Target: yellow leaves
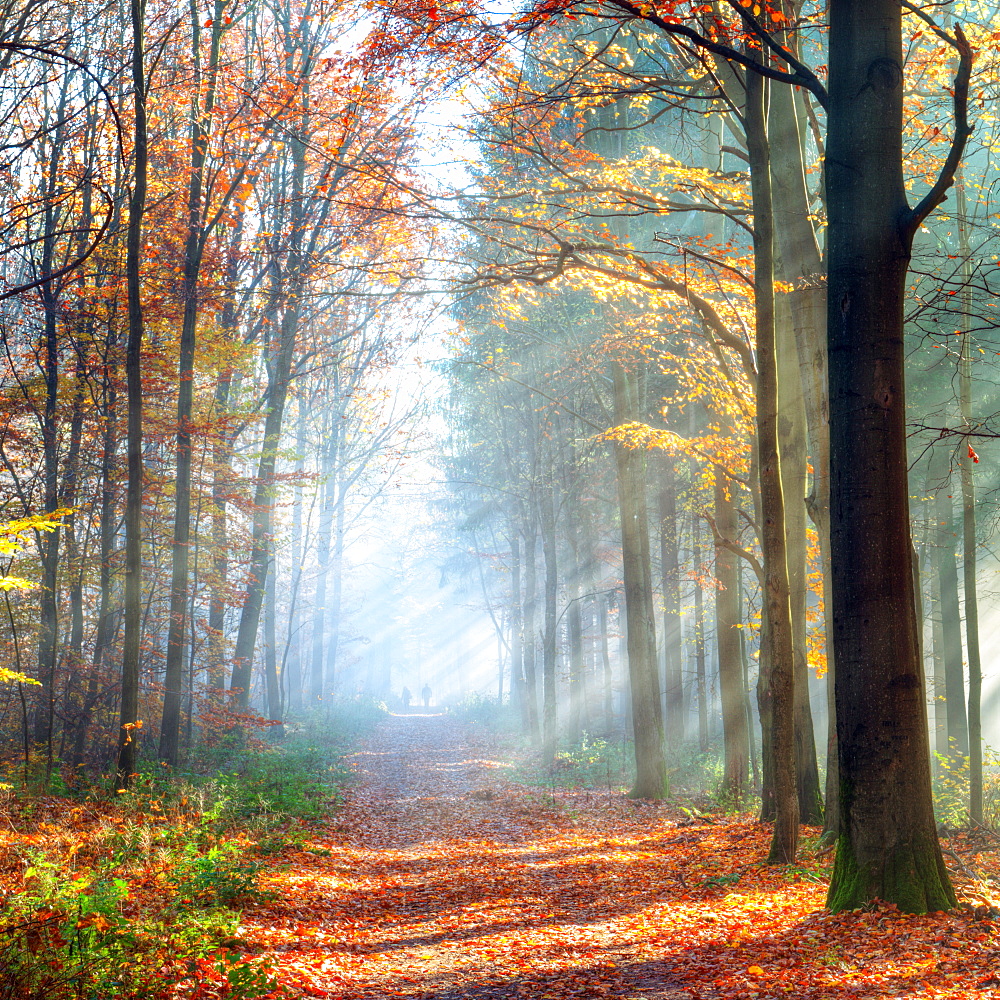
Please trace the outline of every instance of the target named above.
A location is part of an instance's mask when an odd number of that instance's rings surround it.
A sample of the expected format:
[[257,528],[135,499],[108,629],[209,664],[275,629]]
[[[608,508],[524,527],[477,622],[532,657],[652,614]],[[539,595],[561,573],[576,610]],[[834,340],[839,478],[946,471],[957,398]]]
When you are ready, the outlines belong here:
[[0,683],[19,683],[37,686],[41,686],[39,681],[35,680],[20,672],[12,670],[6,667],[0,666]]
[[757,965],[750,965],[747,970],[748,974],[755,976],[764,976],[765,974],[764,969]]

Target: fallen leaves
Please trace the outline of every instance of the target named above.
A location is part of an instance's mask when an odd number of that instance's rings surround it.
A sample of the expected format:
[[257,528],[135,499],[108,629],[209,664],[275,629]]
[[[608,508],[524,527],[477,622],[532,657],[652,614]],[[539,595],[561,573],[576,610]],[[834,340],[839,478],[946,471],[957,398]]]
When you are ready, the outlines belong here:
[[[966,907],[953,914],[903,916],[890,907],[833,915],[823,909],[830,858],[804,854],[796,866],[766,867],[767,829],[746,816],[692,824],[672,805],[633,804],[612,791],[546,792],[516,784],[486,734],[446,717],[390,718],[356,762],[360,780],[343,806],[310,841],[288,844],[267,870],[264,888],[273,894],[243,910],[242,946],[267,963],[288,997],[437,1000],[607,997],[715,1000],[744,998],[943,997],[999,997],[997,911],[988,895],[997,860],[990,846],[951,839],[950,848],[967,872]],[[37,835],[72,847],[86,839],[86,826],[102,817],[52,802]],[[178,997],[223,996],[218,985],[194,988],[188,972],[164,970]],[[132,896],[161,891],[152,877],[131,885]],[[41,920],[35,935],[50,933]]]
[[688,827],[683,813],[663,804],[639,808],[613,792],[557,792],[556,799],[507,780],[479,733],[447,719],[390,719],[366,754],[359,757],[361,777],[333,831],[288,856],[289,868],[269,886],[282,898],[244,914],[248,934],[273,956],[280,980],[307,995],[335,995],[370,1000],[385,996],[421,998],[654,996],[685,998],[794,997],[805,1000],[860,996],[988,996],[997,956],[995,923],[966,914],[907,917],[889,908],[833,916],[823,909],[830,857],[786,867],[763,866],[769,832],[746,816]]

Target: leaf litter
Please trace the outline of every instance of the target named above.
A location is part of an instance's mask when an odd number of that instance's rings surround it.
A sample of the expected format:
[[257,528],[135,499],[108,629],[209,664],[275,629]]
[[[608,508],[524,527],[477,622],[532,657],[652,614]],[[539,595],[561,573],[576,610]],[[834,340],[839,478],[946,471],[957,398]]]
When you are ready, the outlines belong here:
[[[495,734],[450,716],[390,716],[350,761],[358,779],[325,823],[287,841],[276,855],[263,858],[262,893],[243,907],[239,947],[267,967],[284,998],[326,997],[347,1000],[492,1000],[597,998],[707,1000],[792,997],[801,1000],[865,997],[1000,998],[1000,906],[994,892],[1000,883],[1000,841],[987,835],[949,837],[945,852],[962,903],[954,913],[912,917],[883,906],[834,916],[823,909],[833,855],[802,851],[795,866],[765,866],[769,829],[749,816],[705,815],[668,803],[633,802],[612,791],[541,789],[518,783]],[[55,846],[67,856],[108,818],[105,808],[49,797],[35,803],[37,821],[30,832],[8,828],[0,837],[0,888],[8,897],[19,890],[19,854],[35,845]],[[228,996],[221,974],[206,964],[200,987],[180,975],[173,996],[204,999]],[[129,906],[135,910],[162,891],[160,876],[131,880]],[[170,993],[170,965],[148,996]]]
[[[983,879],[958,879],[963,906],[953,914],[905,916],[886,906],[834,916],[823,909],[832,857],[804,854],[797,866],[765,866],[769,829],[748,817],[691,817],[672,804],[633,803],[613,791],[558,791],[557,798],[513,781],[493,738],[480,728],[445,716],[391,717],[352,761],[360,778],[327,830],[303,847],[284,851],[285,868],[269,885],[278,898],[244,913],[245,932],[273,960],[279,980],[299,996],[358,998],[404,997],[425,1000],[604,997],[711,998],[968,997],[1000,997],[997,915]],[[951,849],[967,859],[966,873],[997,858],[953,840]]]

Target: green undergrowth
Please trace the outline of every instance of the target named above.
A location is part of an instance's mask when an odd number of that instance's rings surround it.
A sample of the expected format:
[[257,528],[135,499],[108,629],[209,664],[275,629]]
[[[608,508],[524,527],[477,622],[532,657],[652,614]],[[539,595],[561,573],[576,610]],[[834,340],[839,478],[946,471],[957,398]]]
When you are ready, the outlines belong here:
[[[958,752],[947,754],[936,753],[932,784],[935,815],[937,821],[952,830],[961,829],[969,825],[970,758]],[[983,753],[983,826],[994,831],[1000,831],[1000,751],[987,746]]]
[[520,714],[515,706],[508,699],[500,703],[496,697],[477,693],[469,695],[454,703],[445,706],[445,711],[450,715],[466,723],[481,725],[501,735],[513,736],[521,731],[521,723]]
[[[583,733],[576,739],[561,737],[550,760],[546,760],[545,750],[522,734],[519,726],[506,734],[512,757],[511,777],[519,783],[544,790],[548,801],[555,803],[560,791],[603,790],[626,795],[634,780],[634,744],[620,729],[611,733]],[[709,813],[741,814],[760,811],[759,795],[751,791],[737,801],[723,789],[723,757],[721,741],[715,741],[703,752],[695,743],[685,743],[666,752],[667,798],[684,809],[692,809],[696,814]]]
[[16,853],[19,871],[0,875],[0,1000],[101,1000],[105,998],[186,996],[243,999],[282,995],[267,963],[254,956],[241,931],[242,910],[269,901],[268,879],[282,847],[309,839],[311,829],[335,810],[341,792],[353,777],[345,761],[384,713],[376,704],[334,705],[288,725],[284,740],[272,742],[226,737],[198,747],[178,770],[145,760],[127,792],[115,794],[106,786],[95,786],[70,798],[9,787],[0,803],[0,812],[14,834],[7,849]]

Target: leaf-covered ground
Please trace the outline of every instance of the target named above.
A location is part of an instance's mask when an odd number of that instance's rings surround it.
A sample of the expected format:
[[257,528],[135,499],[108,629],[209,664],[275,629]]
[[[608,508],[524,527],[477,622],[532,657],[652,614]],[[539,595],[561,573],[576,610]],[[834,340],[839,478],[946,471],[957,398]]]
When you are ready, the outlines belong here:
[[355,759],[360,780],[323,834],[283,853],[267,884],[277,898],[244,911],[244,936],[257,954],[272,959],[279,980],[293,995],[369,999],[395,997],[455,1000],[462,998],[688,998],[795,997],[799,1000],[847,997],[1000,997],[1000,939],[981,875],[994,864],[989,845],[952,844],[964,905],[957,914],[906,917],[885,908],[834,916],[823,911],[829,860],[804,851],[799,867],[765,867],[767,830],[748,819],[690,819],[674,807],[632,803],[609,793],[549,793],[514,784],[485,733],[445,716],[390,717]]

